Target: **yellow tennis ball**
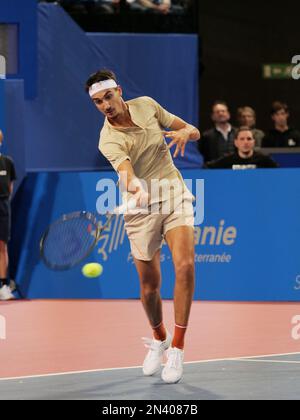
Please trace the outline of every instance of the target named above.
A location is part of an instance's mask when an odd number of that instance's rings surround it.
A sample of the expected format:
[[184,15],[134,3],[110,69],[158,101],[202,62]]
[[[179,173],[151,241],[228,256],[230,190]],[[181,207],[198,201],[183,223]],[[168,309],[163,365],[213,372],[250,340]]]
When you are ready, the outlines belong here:
[[82,274],[86,277],[92,278],[97,277],[101,275],[103,271],[103,267],[101,264],[97,263],[87,263],[89,264],[85,264],[82,268]]

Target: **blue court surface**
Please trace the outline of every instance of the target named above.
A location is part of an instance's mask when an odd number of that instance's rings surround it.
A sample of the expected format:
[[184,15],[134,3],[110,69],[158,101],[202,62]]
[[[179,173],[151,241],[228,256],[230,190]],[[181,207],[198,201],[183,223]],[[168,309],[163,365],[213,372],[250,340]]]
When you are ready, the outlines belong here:
[[96,371],[26,377],[13,379],[0,380],[0,400],[147,400],[175,400],[179,401],[200,400],[300,400],[300,353],[291,354],[205,361],[186,363],[184,377],[178,384],[169,385],[164,383],[158,374],[152,377],[143,377],[141,367],[134,367],[118,369],[107,369]]

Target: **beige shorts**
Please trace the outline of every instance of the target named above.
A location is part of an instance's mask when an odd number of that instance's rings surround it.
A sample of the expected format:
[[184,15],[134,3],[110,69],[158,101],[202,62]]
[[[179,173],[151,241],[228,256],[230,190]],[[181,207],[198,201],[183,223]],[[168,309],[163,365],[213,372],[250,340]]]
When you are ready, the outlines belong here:
[[193,197],[190,195],[182,199],[180,203],[176,203],[170,210],[166,207],[164,208],[165,203],[161,203],[157,204],[156,211],[145,214],[140,213],[133,215],[124,215],[125,227],[130,243],[132,255],[138,260],[149,261],[153,258],[157,250],[161,248],[166,233],[172,229],[179,226],[187,226],[194,227],[194,220]]

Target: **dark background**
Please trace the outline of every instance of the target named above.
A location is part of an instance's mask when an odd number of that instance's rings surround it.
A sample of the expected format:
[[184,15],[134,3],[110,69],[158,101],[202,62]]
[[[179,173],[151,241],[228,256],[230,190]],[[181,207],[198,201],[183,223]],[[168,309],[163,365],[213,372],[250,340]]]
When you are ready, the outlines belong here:
[[267,130],[270,126],[270,105],[273,100],[280,100],[286,102],[290,107],[291,115],[290,124],[300,128],[300,80],[263,80],[262,75],[262,65],[270,63],[291,63],[292,56],[300,54],[300,2],[288,1],[278,3],[272,2],[243,2],[236,0],[231,0],[226,2],[202,0],[198,2],[199,32],[202,45],[200,91],[200,129],[210,127],[210,106],[215,99],[222,99],[229,103],[234,123],[237,106],[250,105],[257,111],[257,127]]

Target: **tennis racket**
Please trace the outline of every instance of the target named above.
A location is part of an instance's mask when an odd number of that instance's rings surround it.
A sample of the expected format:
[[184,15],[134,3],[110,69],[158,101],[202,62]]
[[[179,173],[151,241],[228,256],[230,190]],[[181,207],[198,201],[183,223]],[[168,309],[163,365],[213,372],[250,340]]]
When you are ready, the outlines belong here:
[[92,213],[84,211],[80,211],[62,215],[59,219],[52,223],[43,234],[40,241],[40,255],[45,265],[52,270],[67,270],[78,264],[89,255],[97,244],[104,230],[110,223],[115,216],[126,213],[136,207],[136,200],[132,199],[126,203],[116,208],[111,212],[107,213],[106,215],[98,216]]

